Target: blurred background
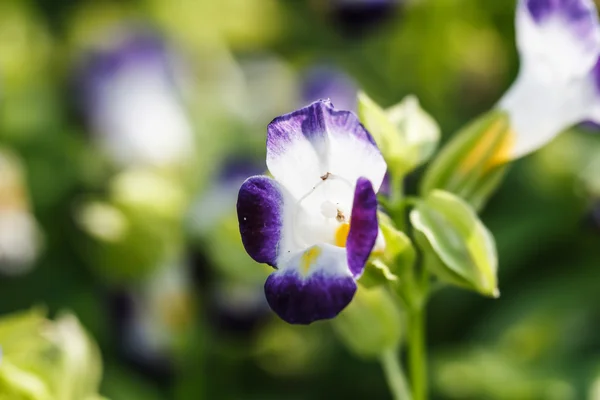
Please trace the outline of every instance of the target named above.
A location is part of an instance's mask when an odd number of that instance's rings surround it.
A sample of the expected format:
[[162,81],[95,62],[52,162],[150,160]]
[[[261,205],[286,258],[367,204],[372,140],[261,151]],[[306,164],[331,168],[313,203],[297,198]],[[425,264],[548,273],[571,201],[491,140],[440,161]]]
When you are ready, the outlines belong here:
[[[326,321],[303,327],[284,324],[269,310],[261,288],[270,268],[253,262],[241,247],[235,212],[236,193],[245,178],[264,171],[266,125],[275,117],[321,98],[330,98],[337,108],[354,109],[357,87],[362,89],[386,107],[413,93],[441,125],[445,141],[466,122],[493,106],[519,71],[513,29],[515,0],[140,0],[134,1],[0,0],[0,314],[5,321],[17,312],[41,313],[52,318],[69,309],[97,344],[104,368],[99,393],[113,400],[194,399],[274,399],[391,398],[377,361],[356,358],[343,347]],[[432,394],[437,399],[600,399],[600,183],[600,139],[597,126],[585,125],[569,131],[539,152],[515,163],[502,187],[483,212],[483,219],[498,240],[501,299],[491,300],[452,288],[440,291],[432,299],[428,323]],[[11,359],[10,346],[0,334],[5,361],[0,366],[0,391]],[[412,191],[422,171],[418,171],[405,182]]]

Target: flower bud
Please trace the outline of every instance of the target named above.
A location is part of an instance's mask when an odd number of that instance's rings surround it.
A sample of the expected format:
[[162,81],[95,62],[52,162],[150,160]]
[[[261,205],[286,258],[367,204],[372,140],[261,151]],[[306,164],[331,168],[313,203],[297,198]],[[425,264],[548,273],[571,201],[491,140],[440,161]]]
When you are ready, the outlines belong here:
[[441,189],[458,195],[477,209],[481,208],[500,183],[506,170],[505,164],[509,159],[514,136],[511,132],[509,121],[506,114],[500,111],[492,111],[479,118],[462,129],[442,150],[426,171],[421,184],[421,192],[423,196],[435,189]]
[[360,357],[373,358],[380,356],[384,351],[396,348],[399,344],[401,336],[401,314],[389,292],[384,287],[368,288],[359,285],[355,296],[349,306],[344,310],[332,321],[335,331],[349,349]]
[[456,196],[450,193],[436,190],[428,195],[424,200],[418,202],[415,208],[410,212],[410,220],[416,231],[416,238],[423,251],[424,264],[443,281],[473,290],[490,297],[499,297],[499,292],[497,288],[497,257],[495,243],[492,235],[481,222],[471,207]]
[[379,226],[385,242],[385,249],[381,252],[373,251],[366,267],[360,279],[360,283],[364,286],[369,288],[375,286],[390,283],[394,284],[399,283],[399,278],[405,270],[412,267],[416,256],[415,250],[411,241],[405,233],[396,229],[390,217],[379,211],[378,216]]
[[360,93],[358,110],[361,121],[373,136],[379,147],[388,165],[389,172],[395,177],[402,177],[429,159],[435,150],[440,136],[440,130],[434,119],[421,108],[416,96],[408,96],[396,105],[388,109],[384,110],[364,93]]
[[0,363],[0,394],[2,398],[41,400],[74,400],[99,399],[97,392],[101,377],[102,368],[99,350],[96,345],[84,330],[75,316],[66,312],[55,321],[47,320],[43,309],[34,309],[5,317],[0,320],[0,343],[2,343],[2,359]]

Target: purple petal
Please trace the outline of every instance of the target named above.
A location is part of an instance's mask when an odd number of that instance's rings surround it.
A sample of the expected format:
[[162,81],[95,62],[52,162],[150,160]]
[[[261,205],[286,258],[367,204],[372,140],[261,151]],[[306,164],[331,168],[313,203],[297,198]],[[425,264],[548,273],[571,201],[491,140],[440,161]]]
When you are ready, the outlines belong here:
[[597,60],[591,73],[592,77],[592,81],[596,90],[596,91],[600,96],[600,56]]
[[596,8],[593,0],[520,0],[516,17],[516,25],[517,43],[522,61],[522,67],[530,69],[529,73],[538,78],[550,81],[562,80],[566,81],[586,75],[594,65],[600,51],[600,30]]
[[[307,139],[312,142],[320,139],[325,140],[329,131],[341,132],[376,146],[375,141],[362,125],[354,114],[350,111],[336,110],[329,100],[318,100],[308,106],[288,114],[276,118],[268,125],[267,142],[267,158],[279,156],[287,152],[289,146],[297,140]],[[319,143],[313,143],[314,147]]]
[[346,244],[348,264],[350,270],[355,278],[361,275],[367,260],[375,244],[378,233],[377,206],[377,198],[370,181],[364,178],[359,178],[356,186],[350,224],[350,229]]
[[293,270],[289,271],[277,271],[270,275],[265,284],[265,292],[268,303],[275,313],[285,321],[292,324],[309,324],[314,321],[333,318],[349,304],[352,299],[357,288],[355,281],[351,276],[345,275],[329,274],[325,271],[320,271],[305,278],[301,276],[299,272]]
[[591,27],[590,20],[590,13],[596,12],[592,2],[588,0],[526,0],[526,6],[532,17],[536,22],[541,23],[555,15],[560,17],[569,22],[575,24],[581,24],[581,28],[585,31]]
[[247,252],[255,261],[268,264],[275,268],[283,222],[283,196],[276,182],[265,176],[255,176],[247,179],[240,189],[238,196],[237,209],[240,232],[243,244]]

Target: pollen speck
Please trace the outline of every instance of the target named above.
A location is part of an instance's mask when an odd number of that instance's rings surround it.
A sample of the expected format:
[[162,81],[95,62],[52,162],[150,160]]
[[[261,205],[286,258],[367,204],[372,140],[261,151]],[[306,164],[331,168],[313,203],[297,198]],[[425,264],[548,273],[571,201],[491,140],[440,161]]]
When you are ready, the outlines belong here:
[[303,253],[301,260],[301,268],[303,273],[306,274],[309,272],[310,268],[315,262],[321,254],[321,248],[314,246]]
[[347,238],[349,233],[350,228],[350,224],[348,223],[342,223],[337,229],[335,233],[335,245],[339,247],[346,247]]

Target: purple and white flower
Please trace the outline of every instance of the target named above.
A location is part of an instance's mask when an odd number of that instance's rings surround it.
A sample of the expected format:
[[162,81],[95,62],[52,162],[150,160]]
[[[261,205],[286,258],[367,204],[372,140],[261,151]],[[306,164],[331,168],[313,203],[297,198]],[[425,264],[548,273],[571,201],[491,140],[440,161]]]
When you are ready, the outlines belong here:
[[329,101],[320,100],[292,113],[276,118],[269,124],[267,132],[267,166],[274,179],[264,176],[254,176],[247,179],[239,191],[237,208],[240,231],[245,249],[255,261],[273,266],[277,270],[268,277],[265,286],[265,294],[270,307],[284,320],[290,323],[307,324],[317,320],[333,318],[351,302],[357,287],[356,283],[374,246],[383,246],[378,226],[376,193],[380,187],[386,171],[386,164],[373,139],[352,112],[336,110]]
[[519,73],[514,83],[500,101],[498,107],[508,112],[514,136],[508,156],[509,160],[520,157],[539,148],[547,143],[563,130],[577,123],[588,120],[600,122],[600,30],[596,8],[592,0],[519,0],[516,15],[516,35],[521,64]]
[[193,130],[182,103],[177,81],[181,79],[181,72],[178,68],[177,59],[167,44],[150,31],[122,32],[118,31],[110,42],[90,52],[82,66],[78,87],[81,93],[86,116],[95,134],[95,138],[101,148],[113,162],[120,166],[143,165],[163,166],[188,160],[193,154],[194,145]]

